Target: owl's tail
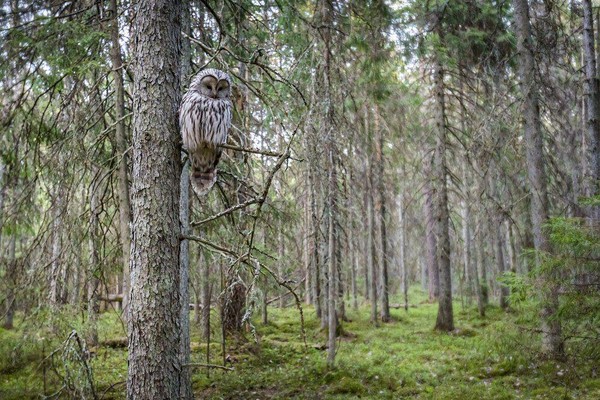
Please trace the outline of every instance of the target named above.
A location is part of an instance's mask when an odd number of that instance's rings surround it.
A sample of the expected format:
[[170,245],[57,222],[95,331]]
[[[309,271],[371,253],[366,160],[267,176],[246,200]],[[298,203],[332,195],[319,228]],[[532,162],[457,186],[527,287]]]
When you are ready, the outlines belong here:
[[213,145],[210,145],[205,143],[200,145],[197,149],[189,154],[191,163],[191,170],[190,179],[192,187],[198,196],[203,196],[207,194],[215,183],[217,178],[217,172],[216,165],[218,164],[222,150]]

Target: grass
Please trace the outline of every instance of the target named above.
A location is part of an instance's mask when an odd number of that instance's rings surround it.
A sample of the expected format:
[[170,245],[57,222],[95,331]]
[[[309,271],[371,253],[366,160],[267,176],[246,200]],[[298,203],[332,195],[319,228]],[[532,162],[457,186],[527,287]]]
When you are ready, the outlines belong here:
[[[349,321],[343,323],[344,335],[339,339],[335,369],[326,367],[326,332],[320,330],[312,308],[305,308],[307,347],[303,344],[297,309],[269,309],[269,325],[261,325],[257,317],[255,322],[256,338],[248,331],[246,340],[231,341],[226,348],[227,365],[235,371],[193,368],[193,385],[197,398],[222,399],[439,399],[600,399],[600,382],[593,364],[558,363],[537,359],[538,336],[530,329],[531,313],[526,310],[506,313],[495,307],[489,307],[485,318],[478,318],[475,308],[462,310],[459,304],[455,304],[455,332],[441,333],[432,330],[438,306],[421,302],[425,296],[417,288],[411,288],[411,297],[417,305],[408,311],[392,309],[393,322],[374,328],[369,321],[369,309],[367,305],[356,310],[348,309]],[[21,332],[0,330],[0,399],[38,398],[44,391],[44,370],[45,374],[45,395],[58,390],[63,382],[44,359],[61,341],[45,342],[34,336],[24,337]],[[89,362],[93,370],[96,390],[105,399],[124,399],[124,382],[126,374],[126,350],[99,347]],[[123,329],[115,313],[103,314],[99,329],[101,340],[124,336]],[[197,329],[192,327],[192,362],[206,363],[205,344],[200,342]],[[218,343],[211,344],[211,363],[220,364],[223,357]],[[64,376],[67,370],[57,362],[58,372]],[[85,379],[74,374],[74,386]],[[72,362],[68,367],[77,369]]]

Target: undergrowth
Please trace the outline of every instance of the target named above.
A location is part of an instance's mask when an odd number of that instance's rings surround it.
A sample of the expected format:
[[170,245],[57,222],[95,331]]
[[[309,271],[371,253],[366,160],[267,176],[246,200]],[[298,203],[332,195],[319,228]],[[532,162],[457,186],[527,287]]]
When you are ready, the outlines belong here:
[[[219,399],[393,399],[407,398],[424,399],[600,399],[600,383],[595,364],[559,363],[538,359],[539,338],[534,325],[533,309],[524,305],[508,313],[489,305],[485,318],[478,317],[475,307],[462,307],[455,302],[455,332],[441,333],[432,330],[438,306],[425,302],[424,294],[417,288],[411,288],[411,309],[392,309],[393,322],[374,327],[369,321],[369,309],[367,304],[356,310],[348,308],[347,314],[349,321],[343,323],[343,336],[339,338],[335,369],[328,369],[326,363],[326,332],[320,330],[313,308],[305,308],[307,347],[303,343],[297,309],[291,308],[269,308],[269,324],[263,326],[258,315],[254,322],[258,335],[227,341],[225,355],[221,350],[219,332],[215,324],[214,341],[210,348],[210,364],[226,364],[232,371],[194,367],[192,376],[196,398]],[[49,364],[48,357],[74,328],[85,329],[76,323],[62,325],[64,337],[58,332],[54,340],[23,332],[17,322],[17,329],[10,331],[0,330],[0,399],[38,398],[57,392],[63,383]],[[89,361],[98,398],[123,399],[127,366],[126,349],[101,346],[90,350],[93,356]],[[100,341],[125,337],[121,322],[115,312],[103,314],[99,327]],[[200,341],[197,327],[192,324],[192,363],[206,363],[206,344]]]

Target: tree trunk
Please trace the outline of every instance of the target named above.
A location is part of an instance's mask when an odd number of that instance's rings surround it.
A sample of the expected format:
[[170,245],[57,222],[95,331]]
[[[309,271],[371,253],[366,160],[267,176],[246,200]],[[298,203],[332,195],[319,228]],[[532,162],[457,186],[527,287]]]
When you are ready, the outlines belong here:
[[210,338],[210,320],[211,298],[210,271],[210,264],[205,256],[203,249],[200,247],[198,260],[201,271],[201,295],[202,301],[201,324],[201,337],[209,343]]
[[14,233],[9,237],[6,265],[7,270],[6,271],[5,279],[7,286],[7,290],[5,302],[6,308],[3,326],[6,329],[12,329],[13,327],[15,310],[15,303],[16,299],[15,295],[17,267],[16,262],[16,236]]
[[[434,73],[435,91],[435,117],[436,145],[434,158],[433,179],[433,184],[435,191],[434,202],[437,244],[436,253],[439,269],[439,306],[435,329],[445,331],[450,331],[454,329],[453,318],[451,274],[448,201],[446,177],[446,135],[444,81],[444,73],[442,65],[438,58],[436,62]],[[438,31],[441,29],[438,22]]]
[[402,192],[398,197],[398,205],[399,225],[398,229],[399,235],[399,246],[398,244],[399,258],[400,270],[402,281],[402,290],[405,306],[404,305],[405,311],[408,311],[408,271],[406,263],[406,226],[404,204],[404,195]]
[[375,203],[375,211],[377,218],[378,235],[377,235],[379,252],[377,257],[380,263],[380,286],[381,316],[382,322],[390,322],[389,294],[388,273],[388,256],[387,252],[386,215],[384,171],[383,143],[384,145],[383,134],[379,120],[379,110],[375,104],[374,116],[375,143],[375,164],[377,167],[374,179],[376,183],[376,192],[374,193]]
[[56,186],[53,191],[53,195],[52,224],[51,254],[52,254],[50,274],[50,285],[49,302],[51,307],[56,309],[61,302],[61,270],[64,268],[61,261],[62,249],[63,208],[63,204],[65,197],[61,190]]
[[128,328],[128,364],[127,399],[175,399],[180,397],[182,368],[188,368],[181,364],[180,285],[180,264],[179,187],[181,170],[179,130],[177,124],[177,112],[180,100],[180,27],[181,3],[162,0],[149,0],[136,3],[135,18],[134,48],[133,149],[133,183],[131,195],[132,205],[133,235],[130,270],[131,276]]
[[337,244],[336,219],[336,212],[337,190],[336,173],[334,144],[330,143],[331,147],[329,153],[329,206],[329,217],[328,262],[329,274],[328,295],[328,350],[327,363],[329,367],[333,367],[335,359],[337,328],[336,301],[337,294],[336,287],[336,265],[337,267],[336,259],[337,253],[336,248]]
[[425,199],[423,209],[425,223],[426,247],[426,262],[428,274],[428,288],[429,300],[432,301],[437,299],[439,295],[439,274],[438,261],[436,253],[437,245],[437,240],[435,230],[436,223],[434,216],[435,212],[434,207],[434,195],[429,176],[432,172],[428,162],[425,168],[426,181],[424,185],[424,195]]
[[[97,346],[98,342],[97,322],[99,310],[99,302],[100,278],[101,274],[99,270],[100,266],[98,243],[99,234],[98,230],[100,225],[99,214],[101,211],[98,206],[98,183],[96,179],[93,179],[90,189],[90,206],[89,237],[88,241],[89,249],[89,265],[88,272],[87,301],[88,334],[87,336],[90,346]],[[93,176],[97,176],[95,170]]]
[[[190,336],[190,314],[189,310],[190,298],[189,289],[190,263],[189,240],[182,240],[180,244],[180,263],[179,267],[180,279],[179,285],[180,297],[180,317],[181,331],[180,354],[181,365],[185,366],[190,363],[190,353],[191,349]],[[187,35],[181,38],[182,45],[181,49],[180,80],[180,88],[183,92],[184,83],[191,72],[191,47],[189,37],[191,33],[190,8],[190,0],[184,0],[182,3],[181,16],[182,31]],[[179,208],[179,214],[180,228],[183,234],[189,234],[190,224],[190,192],[189,161],[183,151],[180,156],[183,164],[179,184],[180,189]],[[184,367],[181,371],[180,394],[179,400],[190,400],[194,398],[192,388],[190,368]]]
[[485,231],[485,227],[481,225],[482,223],[478,212],[475,217],[475,225],[477,230],[476,241],[476,269],[480,271],[481,277],[480,287],[482,302],[484,307],[489,304],[489,291],[487,279],[487,267],[485,255],[485,239],[484,235]]
[[367,227],[368,239],[367,237],[368,252],[367,256],[368,262],[368,268],[370,275],[371,314],[370,317],[372,323],[376,326],[378,325],[377,304],[378,300],[377,283],[377,269],[375,239],[376,239],[375,228],[375,212],[373,204],[373,191],[371,167],[371,162],[369,162],[368,175],[367,179],[369,183],[368,182],[367,196],[368,200],[367,211]]
[[131,241],[131,232],[130,228],[131,218],[131,208],[129,191],[128,172],[128,148],[125,129],[125,108],[123,76],[123,67],[119,37],[118,15],[117,0],[111,0],[110,6],[113,17],[110,27],[111,43],[111,48],[110,52],[112,67],[112,71],[115,87],[115,138],[116,150],[119,162],[118,166],[119,222],[121,241],[123,277],[123,286],[122,291],[123,295],[122,308],[126,314],[129,296],[129,268]]
[[[535,79],[535,64],[527,0],[513,0],[517,46],[519,57],[519,70],[520,86],[523,104],[523,114],[525,135],[526,161],[531,194],[531,220],[535,247],[536,251],[546,253],[550,251],[550,244],[542,229],[548,218],[548,201],[543,154],[543,144],[540,117],[537,83]],[[564,354],[560,321],[555,317],[558,310],[558,286],[553,280],[553,273],[547,271],[541,278],[541,286],[542,308],[541,312],[542,352],[552,358],[562,358]]]
[[477,262],[473,262],[473,257],[471,252],[473,243],[472,242],[472,236],[471,223],[472,219],[471,206],[471,183],[471,176],[466,166],[463,166],[463,177],[464,189],[463,221],[464,256],[465,268],[468,275],[468,286],[471,293],[476,297],[479,314],[482,318],[485,314],[485,306],[479,281]]
[[[599,193],[600,168],[600,121],[599,117],[600,107],[600,98],[597,71],[595,48],[594,25],[591,0],[582,0],[583,14],[583,34],[582,34],[585,65],[585,89],[587,110],[586,129],[586,153],[587,168],[585,168],[585,180],[586,196],[590,197]],[[600,207],[592,207],[591,218],[600,218]]]
[[[495,227],[494,226],[495,239],[496,259],[498,275],[500,279],[506,270],[504,250],[503,222],[500,218],[498,218],[494,221]],[[503,309],[508,309],[508,288],[504,283],[499,283],[500,287],[499,305]]]

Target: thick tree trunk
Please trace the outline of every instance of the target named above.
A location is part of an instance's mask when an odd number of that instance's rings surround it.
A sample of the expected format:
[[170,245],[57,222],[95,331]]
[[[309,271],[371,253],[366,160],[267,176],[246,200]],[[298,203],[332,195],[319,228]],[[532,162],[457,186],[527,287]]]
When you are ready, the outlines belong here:
[[133,124],[133,184],[131,193],[133,224],[131,260],[131,282],[128,325],[128,366],[127,399],[175,399],[180,397],[182,369],[188,367],[181,365],[180,278],[180,264],[179,184],[181,171],[179,130],[177,124],[177,112],[180,100],[180,27],[181,3],[162,0],[150,0],[136,3],[134,27],[135,26]]
[[131,240],[131,232],[130,228],[131,218],[131,208],[129,191],[128,172],[128,147],[126,138],[125,121],[125,106],[123,76],[123,65],[119,40],[119,33],[117,0],[111,0],[110,6],[113,17],[110,27],[111,43],[110,53],[112,66],[112,71],[115,87],[115,141],[118,158],[119,223],[122,253],[123,285],[122,289],[123,297],[122,307],[125,313],[127,309],[129,292],[129,271]]
[[446,145],[445,103],[444,84],[444,72],[441,63],[438,59],[434,70],[435,92],[435,114],[436,145],[433,172],[433,185],[435,190],[434,203],[437,245],[436,252],[439,270],[439,303],[438,312],[435,329],[445,331],[454,330],[453,317],[451,272],[450,255],[449,220],[448,199],[446,177]]
[[[517,41],[517,49],[519,56],[519,71],[520,85],[523,102],[523,113],[525,136],[526,158],[528,177],[531,194],[531,219],[535,249],[540,252],[549,252],[551,246],[542,228],[548,218],[548,201],[543,153],[543,144],[540,117],[537,83],[535,79],[535,64],[527,0],[513,0]],[[560,322],[556,317],[558,309],[558,285],[554,282],[553,273],[546,272],[542,277],[541,282],[542,311],[541,309],[542,352],[552,358],[562,358],[564,354]]]

